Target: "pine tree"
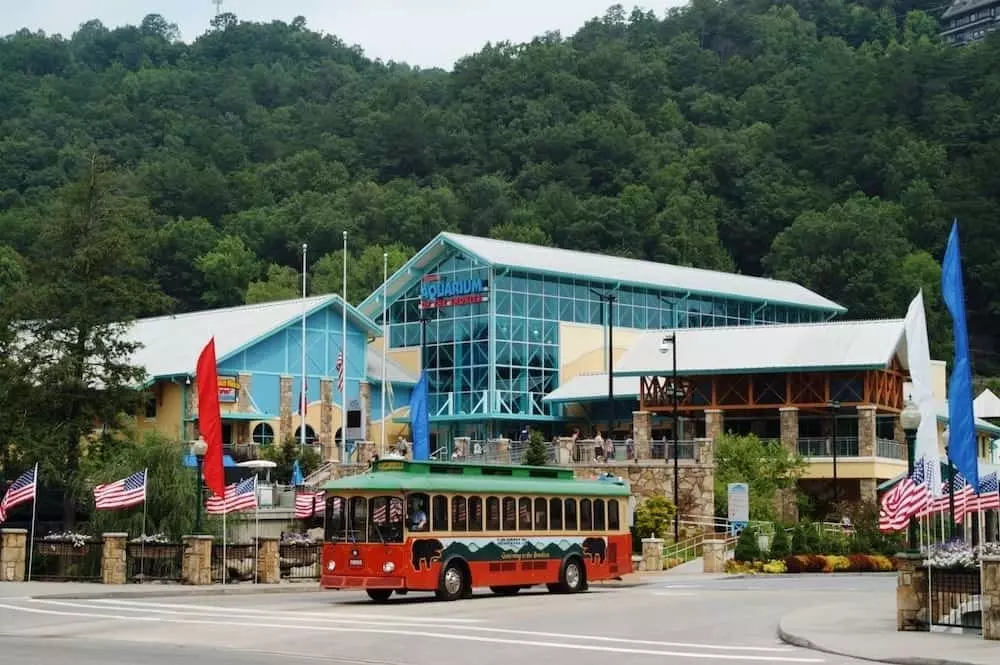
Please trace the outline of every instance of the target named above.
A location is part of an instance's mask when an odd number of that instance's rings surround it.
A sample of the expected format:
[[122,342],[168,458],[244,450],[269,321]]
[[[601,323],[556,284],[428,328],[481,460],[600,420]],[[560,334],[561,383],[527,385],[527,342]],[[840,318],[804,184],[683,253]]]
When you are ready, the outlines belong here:
[[775,524],[775,534],[771,544],[769,556],[773,559],[782,559],[789,556],[791,547],[789,538],[787,533],[781,524]]
[[737,542],[734,554],[734,560],[741,562],[751,562],[760,560],[762,556],[757,538],[756,532],[752,527],[747,527],[741,533]]
[[529,439],[529,444],[523,455],[522,463],[526,465],[537,466],[545,466],[548,462],[548,453],[543,436],[538,430],[532,430]]

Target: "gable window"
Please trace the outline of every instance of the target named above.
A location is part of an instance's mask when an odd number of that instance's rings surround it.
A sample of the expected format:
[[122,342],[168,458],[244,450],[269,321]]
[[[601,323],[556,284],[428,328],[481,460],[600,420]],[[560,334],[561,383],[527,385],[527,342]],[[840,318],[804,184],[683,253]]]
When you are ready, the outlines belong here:
[[[306,445],[318,445],[318,438],[310,425],[306,424],[305,429]],[[294,440],[298,443],[301,439],[301,426],[295,429]]]
[[267,423],[258,423],[254,428],[252,432],[252,439],[254,444],[264,446],[272,444],[274,440],[274,431],[272,426]]

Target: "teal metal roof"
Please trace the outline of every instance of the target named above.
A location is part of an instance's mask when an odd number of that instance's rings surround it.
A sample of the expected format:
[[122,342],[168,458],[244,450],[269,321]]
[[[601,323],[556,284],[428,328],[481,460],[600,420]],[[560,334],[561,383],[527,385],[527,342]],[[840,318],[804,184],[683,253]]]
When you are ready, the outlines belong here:
[[[386,459],[379,462],[377,468],[398,468],[402,470],[383,471],[379,470],[333,480],[324,485],[327,491],[408,492],[449,492],[475,494],[514,494],[627,497],[631,494],[629,483],[615,479],[601,480],[579,480],[574,478],[572,469],[552,467],[477,465],[443,462],[420,462]],[[558,477],[541,478],[529,474],[551,474]],[[490,475],[508,473],[515,475]]]
[[[791,282],[599,254],[442,232],[388,279],[386,299],[391,303],[450,251],[458,250],[481,265],[520,270],[530,273],[562,276],[644,288],[669,290],[742,299],[830,312],[836,314],[846,312],[846,308],[800,285]],[[382,289],[378,288],[358,308],[365,314],[374,318],[382,309]]]

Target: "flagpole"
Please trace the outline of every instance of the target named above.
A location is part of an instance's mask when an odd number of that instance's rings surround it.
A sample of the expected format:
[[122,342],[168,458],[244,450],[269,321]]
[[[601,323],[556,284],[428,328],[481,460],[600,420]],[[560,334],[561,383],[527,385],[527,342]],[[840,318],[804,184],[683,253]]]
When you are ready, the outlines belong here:
[[38,463],[36,462],[34,470],[34,494],[32,502],[32,511],[31,530],[28,541],[29,551],[29,557],[27,577],[27,581],[31,582],[31,577],[33,565],[34,541],[34,536],[36,528],[37,508],[37,498],[39,482]]
[[140,583],[144,582],[144,569],[145,563],[144,550],[146,538],[147,511],[148,499],[148,468],[144,470],[143,480],[144,479],[143,509],[142,526],[142,538],[140,542]]
[[260,533],[259,510],[259,500],[256,501],[255,514],[255,546],[254,569],[254,584],[257,584],[259,580],[259,565]]
[[381,409],[382,421],[379,454],[380,457],[384,456],[386,447],[388,418],[386,412],[386,360],[389,347],[387,313],[387,283],[388,273],[387,269],[388,263],[388,253],[383,253],[383,275],[382,298],[383,309],[382,318],[383,348],[381,370]]
[[223,501],[223,510],[222,514],[223,518],[223,536],[222,559],[222,584],[225,585],[227,577],[227,567],[228,567],[226,554],[227,536],[226,516],[228,511],[228,507],[225,503],[225,498]]
[[302,330],[301,351],[301,368],[302,374],[300,392],[300,413],[301,417],[300,436],[300,452],[305,449],[306,441],[306,391],[307,387],[306,370],[306,308],[307,286],[307,243],[302,243],[302,291],[301,326]]
[[342,398],[342,459],[346,462],[347,440],[347,426],[348,422],[347,413],[348,405],[347,401],[348,369],[347,319],[348,293],[347,285],[348,231],[343,231],[343,272],[342,295],[342,368],[343,375]]

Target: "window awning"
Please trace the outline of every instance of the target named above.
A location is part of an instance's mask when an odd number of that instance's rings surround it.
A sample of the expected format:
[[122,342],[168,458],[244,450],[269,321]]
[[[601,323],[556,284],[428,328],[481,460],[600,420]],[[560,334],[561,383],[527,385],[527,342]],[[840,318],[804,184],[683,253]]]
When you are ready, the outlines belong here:
[[[221,420],[238,421],[265,421],[278,420],[279,416],[270,414],[255,412],[221,412]],[[196,416],[186,418],[187,421],[192,422],[198,421]]]
[[[197,461],[194,455],[190,454],[186,454],[183,459],[183,466],[191,468],[197,468]],[[230,455],[224,455],[223,464],[225,468],[237,468],[237,464]]]

